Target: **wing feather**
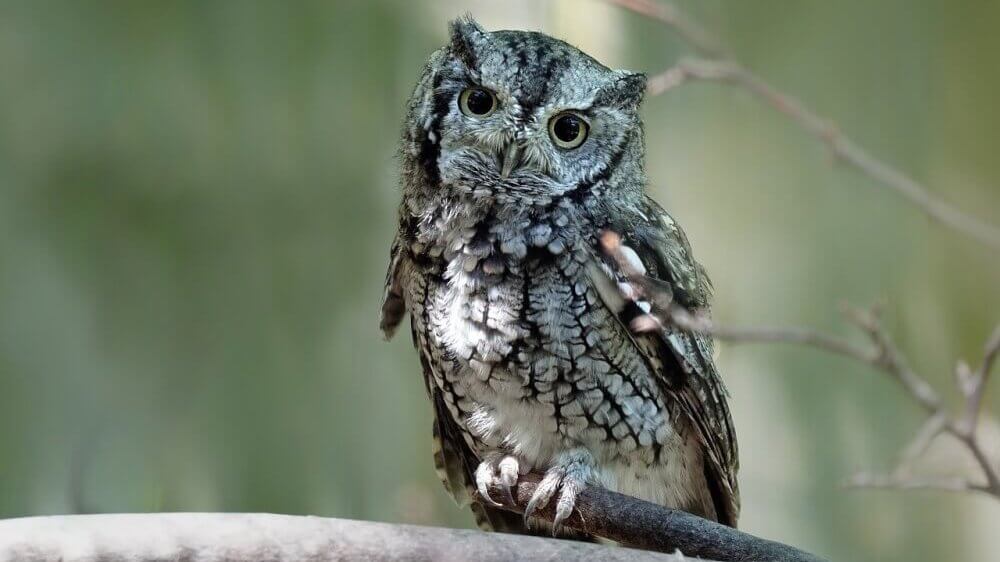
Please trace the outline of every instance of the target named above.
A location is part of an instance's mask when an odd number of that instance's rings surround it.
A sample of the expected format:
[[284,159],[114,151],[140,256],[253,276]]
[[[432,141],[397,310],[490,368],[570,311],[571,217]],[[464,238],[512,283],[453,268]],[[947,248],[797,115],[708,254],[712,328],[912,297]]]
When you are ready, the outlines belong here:
[[[641,352],[658,354],[661,361],[653,363],[667,366],[658,374],[663,388],[673,396],[695,428],[706,453],[705,471],[719,521],[735,527],[739,515],[738,464],[737,444],[724,384],[714,364],[712,339],[706,335],[686,332],[667,322],[663,322],[651,337],[658,339],[657,345],[637,345]],[[693,312],[708,313],[711,285],[703,269],[693,258],[689,243],[683,231],[659,205],[647,198],[641,219],[624,224],[612,224],[609,228],[623,237],[622,246],[641,261],[641,268],[650,281],[674,302]],[[639,291],[629,286],[627,273],[613,260],[600,256],[600,266],[591,270],[604,272],[622,294],[616,299],[608,298],[608,281],[603,281],[603,290],[598,289],[606,303],[627,326],[629,319],[650,309],[651,303],[636,300]],[[622,301],[630,303],[633,309],[622,308]]]
[[402,272],[406,255],[401,242],[402,232],[398,231],[392,243],[390,253],[390,261],[387,269],[380,318],[380,328],[385,338],[390,340],[406,313],[406,306],[403,294],[402,283]]

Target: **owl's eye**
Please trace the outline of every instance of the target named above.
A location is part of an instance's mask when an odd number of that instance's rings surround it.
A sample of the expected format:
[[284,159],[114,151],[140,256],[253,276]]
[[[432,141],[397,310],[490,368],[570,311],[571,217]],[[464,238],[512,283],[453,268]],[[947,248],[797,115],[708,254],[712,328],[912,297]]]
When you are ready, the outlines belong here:
[[570,112],[564,112],[551,119],[549,123],[549,130],[550,136],[555,144],[561,148],[568,149],[573,149],[578,147],[583,144],[587,137],[589,132],[589,126],[585,120],[577,114]]
[[496,110],[497,102],[495,95],[488,90],[478,87],[473,87],[463,90],[459,97],[459,105],[461,110],[465,115],[477,117],[485,117],[490,115]]

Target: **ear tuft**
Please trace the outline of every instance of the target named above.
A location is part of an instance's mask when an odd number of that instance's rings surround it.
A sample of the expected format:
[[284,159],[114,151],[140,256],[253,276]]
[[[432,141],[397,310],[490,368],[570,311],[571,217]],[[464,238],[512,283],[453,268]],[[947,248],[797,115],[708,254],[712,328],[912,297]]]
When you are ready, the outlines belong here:
[[627,71],[617,71],[618,77],[612,84],[603,88],[595,101],[602,105],[610,105],[628,108],[637,108],[643,100],[647,85],[647,74]]
[[480,44],[485,40],[487,33],[473,18],[470,14],[466,13],[449,24],[452,52],[464,62],[470,68],[476,67],[476,46]]
[[618,79],[615,89],[618,90],[618,95],[621,97],[622,105],[629,105],[638,107],[641,103],[646,94],[646,75],[641,72],[631,72],[624,70],[621,71],[622,77]]

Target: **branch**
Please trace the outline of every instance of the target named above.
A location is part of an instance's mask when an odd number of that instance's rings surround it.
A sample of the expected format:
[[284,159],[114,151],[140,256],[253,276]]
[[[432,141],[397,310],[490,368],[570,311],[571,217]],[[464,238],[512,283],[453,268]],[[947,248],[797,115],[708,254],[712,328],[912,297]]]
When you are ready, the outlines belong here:
[[928,217],[937,222],[995,248],[1000,248],[1000,228],[963,212],[934,196],[928,188],[896,168],[876,158],[853,140],[842,133],[833,122],[805,106],[797,99],[776,89],[730,56],[719,46],[720,42],[671,5],[648,0],[606,0],[612,3],[668,26],[705,59],[682,60],[673,67],[649,79],[648,92],[652,95],[658,95],[691,79],[716,81],[730,84],[746,90],[795,122],[799,127],[825,144],[836,160],[847,164],[898,194],[924,212]]
[[956,375],[958,379],[958,385],[967,398],[968,402],[964,418],[962,422],[965,429],[969,431],[974,431],[980,412],[983,397],[987,383],[994,365],[1000,352],[1000,325],[998,325],[984,347],[984,357],[980,368],[974,373],[967,375],[968,371],[967,364],[961,363],[956,367]]
[[698,52],[705,56],[717,58],[729,58],[728,53],[719,40],[672,5],[648,0],[608,0],[612,3],[659,22],[672,28],[681,38]]
[[[974,373],[963,361],[956,365],[957,386],[964,398],[963,412],[957,415],[949,412],[943,400],[925,378],[912,369],[881,322],[879,305],[867,310],[844,307],[844,316],[864,333],[869,341],[869,347],[858,346],[838,337],[806,328],[741,327],[733,328],[718,325],[705,315],[692,312],[673,302],[672,295],[657,282],[638,270],[623,252],[620,234],[605,230],[600,239],[601,249],[624,274],[631,287],[630,294],[621,293],[623,297],[646,302],[649,313],[632,320],[632,329],[638,331],[659,331],[675,326],[682,330],[707,334],[719,339],[737,343],[758,342],[778,342],[805,345],[861,362],[886,374],[896,381],[929,416],[911,446],[904,452],[902,464],[888,476],[856,475],[849,484],[868,487],[931,488],[952,491],[978,491],[1000,499],[1000,468],[985,451],[978,437],[977,429],[981,406],[989,377],[1000,353],[1000,325],[995,329],[984,348],[984,358],[980,367]],[[985,478],[985,485],[965,479],[930,480],[913,478],[907,474],[906,466],[925,450],[930,442],[944,432],[958,439],[974,458]]]
[[853,487],[880,489],[907,490],[929,490],[965,493],[972,492],[983,492],[990,493],[987,487],[972,483],[966,479],[958,477],[948,478],[930,478],[896,475],[876,475],[860,472],[847,481],[847,485]]
[[[718,523],[678,510],[672,509],[597,487],[587,487],[578,495],[574,511],[564,525],[582,532],[606,538],[633,547],[662,552],[680,551],[687,555],[726,561],[818,562],[822,559],[784,544],[759,538]],[[518,513],[523,513],[542,476],[528,474],[520,477],[514,497],[516,504],[502,503],[502,508]],[[555,501],[532,514],[551,522],[555,515]],[[498,485],[488,489],[492,498],[505,498],[505,492]]]
[[544,538],[464,530],[300,516],[260,514],[165,513],[56,516],[0,520],[0,560],[35,562],[160,562],[166,560],[189,560],[199,562],[297,562],[301,561],[326,562],[349,560],[410,561],[459,561],[498,562],[510,560],[542,561],[587,559],[612,561],[679,562],[691,559],[679,554],[666,554]]

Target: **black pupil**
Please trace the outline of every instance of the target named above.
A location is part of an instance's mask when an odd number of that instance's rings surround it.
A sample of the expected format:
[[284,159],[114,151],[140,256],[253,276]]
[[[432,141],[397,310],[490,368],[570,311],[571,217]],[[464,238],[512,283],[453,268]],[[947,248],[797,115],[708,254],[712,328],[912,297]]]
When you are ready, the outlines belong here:
[[488,113],[493,108],[493,99],[491,95],[485,91],[480,89],[476,89],[471,91],[468,96],[466,102],[468,108],[472,113],[480,115]]
[[572,115],[568,115],[559,118],[556,122],[553,129],[556,137],[565,142],[571,142],[577,139],[582,126],[581,121],[578,117]]

